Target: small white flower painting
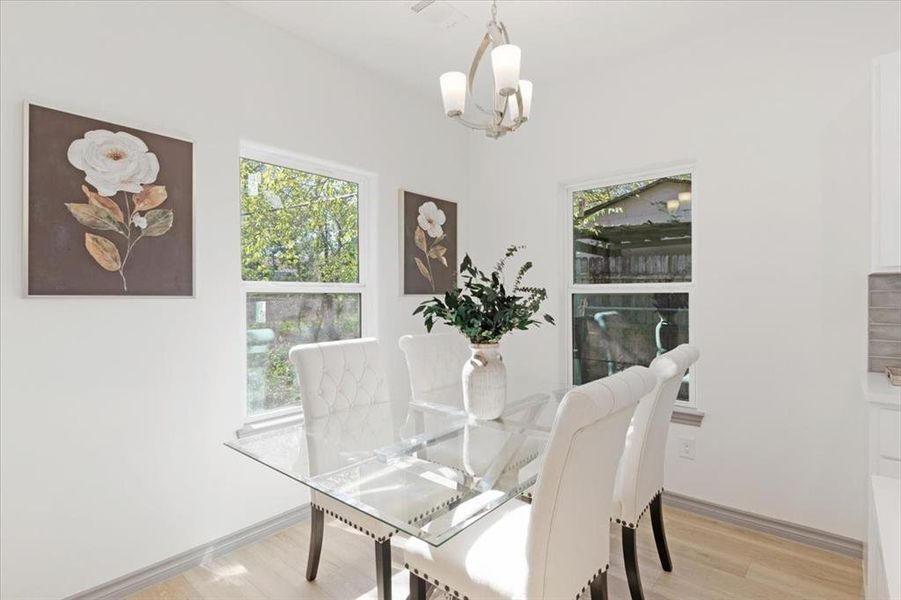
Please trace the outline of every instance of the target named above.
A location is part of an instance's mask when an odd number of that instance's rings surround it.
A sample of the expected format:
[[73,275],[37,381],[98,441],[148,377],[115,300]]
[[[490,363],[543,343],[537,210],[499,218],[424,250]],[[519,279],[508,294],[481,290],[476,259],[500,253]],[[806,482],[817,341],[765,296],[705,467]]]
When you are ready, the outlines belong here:
[[186,141],[120,126],[34,105],[27,105],[28,117],[28,295],[193,295],[192,186],[192,144]]
[[457,236],[457,212],[455,203],[405,191],[402,195],[402,208],[404,225],[403,256],[403,294],[442,294],[454,288],[456,280]]

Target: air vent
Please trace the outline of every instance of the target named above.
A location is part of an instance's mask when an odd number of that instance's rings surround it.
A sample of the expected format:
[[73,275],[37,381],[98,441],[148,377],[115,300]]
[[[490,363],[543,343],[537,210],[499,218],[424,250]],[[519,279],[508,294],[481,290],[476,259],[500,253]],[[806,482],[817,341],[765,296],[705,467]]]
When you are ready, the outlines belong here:
[[450,29],[463,22],[468,21],[468,17],[462,12],[446,1],[440,0],[421,0],[410,7],[411,11],[422,18],[425,22],[437,29],[444,30]]
[[418,13],[429,6],[435,2],[435,0],[421,0],[410,7],[413,12]]

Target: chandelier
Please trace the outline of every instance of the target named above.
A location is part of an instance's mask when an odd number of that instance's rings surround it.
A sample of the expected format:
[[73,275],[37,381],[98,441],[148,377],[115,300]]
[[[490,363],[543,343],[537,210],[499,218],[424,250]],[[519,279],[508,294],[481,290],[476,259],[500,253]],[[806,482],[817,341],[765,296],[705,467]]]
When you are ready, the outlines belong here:
[[[519,79],[521,51],[519,47],[510,43],[508,33],[503,23],[497,20],[496,0],[491,6],[491,20],[473,59],[468,75],[457,71],[447,72],[440,76],[440,83],[444,110],[447,116],[472,129],[484,131],[488,137],[496,139],[519,128],[529,117],[532,93],[532,82]],[[494,93],[491,104],[487,109],[473,99],[473,105],[480,114],[478,120],[464,119],[467,97],[473,97],[475,77],[482,59],[489,49],[494,82]]]

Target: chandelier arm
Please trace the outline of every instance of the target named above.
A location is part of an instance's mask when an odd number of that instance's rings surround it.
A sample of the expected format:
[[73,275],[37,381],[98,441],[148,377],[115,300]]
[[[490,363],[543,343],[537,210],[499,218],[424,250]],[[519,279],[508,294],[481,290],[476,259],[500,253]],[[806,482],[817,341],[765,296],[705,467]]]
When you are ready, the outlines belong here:
[[473,95],[474,85],[474,81],[477,70],[483,56],[487,49],[492,44],[492,39],[489,32],[486,32],[472,62],[469,73],[468,80],[468,90],[471,97]]
[[510,44],[509,36],[505,26],[503,22],[497,22],[498,28],[502,35],[505,44]]
[[486,109],[479,104],[475,102],[474,101],[474,106],[481,112],[488,117],[493,119],[496,115],[496,111],[494,111]]
[[473,122],[468,120],[459,115],[451,117],[455,120],[467,127],[476,130],[485,131],[489,131],[492,129],[492,125],[488,124],[482,124]]
[[[513,125],[509,126],[510,131],[514,131],[519,125],[527,120],[522,118],[523,112],[523,103],[521,90],[518,88],[514,95],[516,99],[518,110],[517,114],[521,115],[514,121]],[[510,111],[510,97],[505,99],[503,111],[495,111],[496,126],[500,126],[507,117]]]
[[528,119],[523,118],[523,111],[524,109],[521,89],[517,88],[515,95],[518,108],[517,114],[518,116],[516,120],[518,124],[524,122]]
[[509,96],[504,99],[504,107],[502,111],[496,111],[495,113],[497,120],[498,125],[502,124],[504,120],[507,116],[509,112]]
[[476,101],[474,95],[474,83],[477,72],[485,53],[490,48],[497,47],[500,43],[509,44],[509,37],[506,29],[503,23],[492,19],[478,49],[473,58],[468,76],[468,90],[469,96],[473,99],[473,103],[478,110],[493,120],[497,118],[497,109],[487,109]]

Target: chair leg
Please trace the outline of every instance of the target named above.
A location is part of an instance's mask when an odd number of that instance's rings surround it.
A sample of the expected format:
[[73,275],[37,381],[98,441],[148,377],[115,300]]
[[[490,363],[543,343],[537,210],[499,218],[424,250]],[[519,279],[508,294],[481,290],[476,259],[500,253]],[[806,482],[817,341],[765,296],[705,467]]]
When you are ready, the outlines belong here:
[[622,539],[625,567],[631,596],[632,600],[643,600],[643,592],[640,577],[637,552],[636,537],[636,529],[624,526],[622,528]]
[[409,589],[410,587],[409,600],[426,600],[428,586],[425,580],[410,572],[410,582]]
[[663,570],[667,572],[671,572],[673,568],[665,533],[662,509],[662,495],[658,494],[650,505],[650,511],[654,536],[659,557]]
[[320,560],[323,541],[324,529],[324,514],[322,509],[317,507],[312,507],[311,519],[310,544],[308,554],[308,559],[306,571],[306,581],[312,581],[316,579]]
[[607,581],[607,572],[605,571],[592,581],[590,588],[590,596],[591,600],[609,600]]
[[390,538],[384,541],[375,541],[376,574],[377,590],[378,600],[391,600],[391,576],[392,572],[391,559],[391,547]]

